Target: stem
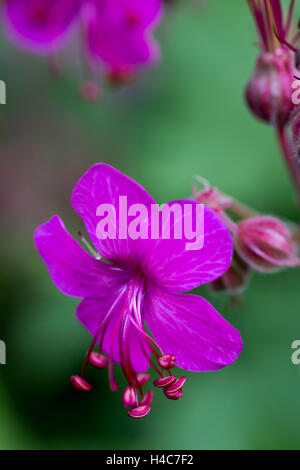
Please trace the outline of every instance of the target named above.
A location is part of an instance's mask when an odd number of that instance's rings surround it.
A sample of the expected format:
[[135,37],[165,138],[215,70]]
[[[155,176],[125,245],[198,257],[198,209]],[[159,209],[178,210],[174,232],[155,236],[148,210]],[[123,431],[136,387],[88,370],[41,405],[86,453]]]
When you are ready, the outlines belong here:
[[243,218],[247,218],[252,217],[258,215],[257,211],[233,199],[231,204],[230,207],[228,207],[227,211],[232,213],[239,217]]
[[286,35],[288,34],[291,24],[292,17],[295,3],[295,0],[291,0],[291,2],[289,8],[287,17],[285,27],[285,31]]
[[278,141],[280,146],[291,178],[296,192],[297,201],[300,208],[300,170],[294,150],[293,146],[287,133],[284,126],[278,126],[276,129]]

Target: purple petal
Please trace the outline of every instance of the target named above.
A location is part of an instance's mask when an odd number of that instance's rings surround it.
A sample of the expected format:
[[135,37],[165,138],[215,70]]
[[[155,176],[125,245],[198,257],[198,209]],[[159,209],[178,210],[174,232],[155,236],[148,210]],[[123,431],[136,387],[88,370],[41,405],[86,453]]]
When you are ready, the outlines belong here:
[[[182,227],[182,239],[176,239],[154,240],[149,241],[148,246],[143,259],[144,269],[150,278],[154,280],[167,290],[173,292],[181,292],[190,290],[197,287],[202,284],[211,282],[222,275],[230,267],[233,251],[233,244],[232,239],[228,230],[217,215],[210,208],[204,207],[204,243],[202,249],[188,249],[186,244],[191,242],[184,234],[184,227]],[[179,205],[181,209],[177,216],[171,219],[171,226],[170,235],[175,224],[179,223],[183,226],[187,218],[192,217],[195,221],[196,211],[196,202],[189,200],[184,201],[176,201],[168,203],[169,206],[175,203]],[[187,203],[191,209],[185,213],[184,207]],[[184,216],[180,219],[180,213]]]
[[116,210],[116,234],[118,238],[119,226],[124,225],[119,223],[119,196],[127,196],[128,207],[133,204],[138,203],[145,205],[149,211],[155,202],[147,192],[141,186],[131,179],[117,170],[108,165],[100,163],[93,166],[84,174],[75,187],[72,197],[72,203],[74,208],[83,219],[88,233],[95,246],[99,252],[105,259],[119,263],[137,265],[146,247],[145,240],[132,240],[127,234],[127,239],[99,239],[96,234],[98,225],[100,218],[96,215],[99,204],[111,204]]
[[91,0],[85,3],[83,10],[83,19],[86,26],[89,49],[94,59],[99,59],[107,65],[109,69],[115,71],[122,70],[129,67],[135,68],[141,64],[150,64],[158,60],[159,54],[159,50],[151,35],[151,31],[158,23],[162,15],[162,0],[148,0],[144,3],[139,0],[101,0],[97,2],[95,0]]
[[18,46],[31,52],[40,54],[51,53],[61,47],[67,39],[74,21],[79,13],[81,4],[81,0],[8,0],[5,2],[4,15],[4,27],[9,38]]
[[53,216],[49,221],[36,228],[34,235],[34,239],[36,247],[40,255],[47,267],[51,278],[54,284],[65,294],[76,297],[90,297],[94,296],[101,297],[114,290],[127,282],[128,274],[119,268],[115,267],[95,258],[87,253],[76,240],[72,238],[66,230],[62,221],[58,216]]
[[[135,372],[145,372],[148,368],[149,364],[143,352],[142,340],[140,335],[134,327],[127,316],[125,322],[125,327],[121,326],[120,320],[122,316],[122,312],[126,299],[126,292],[121,290],[102,298],[94,298],[84,299],[77,308],[77,318],[86,329],[90,332],[93,337],[99,330],[98,344],[103,331],[104,333],[103,350],[109,357],[112,349],[114,362],[120,363],[120,357],[121,355],[124,359],[128,351]],[[122,346],[122,351],[120,355],[120,342]],[[149,355],[148,347],[145,354]],[[105,330],[106,321],[108,323]]]
[[176,365],[184,369],[194,371],[203,371],[216,370],[230,364],[236,360],[242,349],[243,345],[239,332],[226,321],[205,299],[194,295],[178,294],[171,294],[154,285],[150,286],[145,299],[145,320],[153,336],[166,354],[174,354],[176,358]]

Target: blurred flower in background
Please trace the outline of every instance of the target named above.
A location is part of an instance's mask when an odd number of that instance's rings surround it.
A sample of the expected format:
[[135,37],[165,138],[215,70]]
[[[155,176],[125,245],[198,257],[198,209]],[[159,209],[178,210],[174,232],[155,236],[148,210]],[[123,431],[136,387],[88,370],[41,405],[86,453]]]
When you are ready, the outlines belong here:
[[152,35],[153,30],[157,27],[162,17],[163,11],[163,0],[148,0],[144,2],[137,0],[4,0],[3,22],[6,35],[17,46],[31,53],[48,56],[51,67],[55,73],[59,71],[57,56],[58,52],[65,46],[76,29],[80,34],[80,41],[76,53],[81,56],[88,69],[89,77],[86,85],[82,89],[84,98],[91,101],[99,97],[99,92],[95,88],[101,71],[114,82],[125,81],[134,77],[142,67],[155,64],[159,58],[159,48]]

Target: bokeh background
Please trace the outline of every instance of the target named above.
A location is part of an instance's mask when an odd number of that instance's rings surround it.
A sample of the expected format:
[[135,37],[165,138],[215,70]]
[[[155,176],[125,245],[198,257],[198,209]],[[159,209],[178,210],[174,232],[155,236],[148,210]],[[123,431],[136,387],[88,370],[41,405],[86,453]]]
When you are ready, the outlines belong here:
[[[82,394],[71,388],[69,377],[80,370],[90,339],[88,333],[77,323],[74,313],[78,300],[65,297],[52,285],[45,268],[34,249],[32,239],[33,228],[58,212],[72,233],[82,228],[82,223],[72,209],[70,202],[72,188],[83,172],[96,162],[107,162],[125,172],[145,186],[159,202],[190,196],[193,175],[200,174],[227,193],[266,213],[276,214],[297,221],[298,215],[291,188],[272,130],[252,117],[243,102],[243,89],[254,65],[256,33],[245,0],[210,0],[200,9],[197,1],[183,0],[170,9],[157,34],[163,51],[160,66],[145,72],[133,86],[109,91],[98,104],[91,105],[83,102],[78,95],[79,74],[72,69],[56,80],[49,75],[46,60],[29,56],[16,49],[0,36],[0,78],[7,82],[7,106],[0,106],[0,173],[1,229],[0,263],[1,295],[0,338],[7,345],[7,364],[0,366],[0,449],[295,449],[300,447],[300,367],[291,363],[291,343],[300,337],[300,274],[296,269],[269,276],[254,275],[240,305],[233,305],[227,295],[213,296],[206,286],[199,290],[241,332],[245,346],[239,360],[231,366],[214,373],[188,373],[183,400],[173,402],[156,393],[152,411],[146,419],[138,421],[129,419],[121,403],[121,390],[114,394],[109,391],[106,372],[90,368],[87,375],[94,385],[93,393]],[[119,382],[124,383],[118,370]]]

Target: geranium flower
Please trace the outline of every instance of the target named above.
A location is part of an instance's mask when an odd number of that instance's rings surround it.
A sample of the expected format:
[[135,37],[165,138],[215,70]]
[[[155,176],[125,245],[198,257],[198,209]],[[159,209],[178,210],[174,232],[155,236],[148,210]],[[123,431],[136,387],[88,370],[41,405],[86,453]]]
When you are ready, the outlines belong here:
[[135,72],[142,65],[148,65],[153,63],[158,59],[159,53],[158,48],[152,37],[152,31],[158,24],[162,16],[163,9],[161,0],[149,0],[141,2],[140,0],[4,0],[4,27],[7,35],[16,45],[32,53],[50,55],[62,48],[76,28],[82,27],[85,34],[86,51],[92,65],[100,63],[104,65],[108,72],[116,76],[120,76]]
[[[157,388],[162,388],[166,397],[175,400],[181,397],[185,377],[176,378],[170,371],[173,366],[192,371],[206,371],[220,369],[236,360],[242,348],[242,342],[239,332],[234,328],[202,297],[182,293],[217,279],[229,268],[233,249],[232,240],[228,230],[212,210],[205,206],[204,219],[204,244],[201,249],[186,250],[186,236],[179,239],[156,239],[128,238],[102,239],[97,236],[99,218],[96,214],[100,204],[112,204],[116,209],[116,234],[120,233],[118,203],[119,196],[127,196],[128,207],[134,204],[142,204],[150,211],[155,202],[145,189],[125,175],[105,164],[96,164],[85,173],[74,188],[71,204],[83,220],[88,234],[96,250],[90,247],[91,255],[67,232],[61,219],[56,215],[36,229],[34,239],[38,252],[45,263],[54,284],[66,295],[84,298],[77,308],[77,318],[92,335],[93,339],[80,376],[72,376],[72,385],[81,390],[90,391],[91,385],[83,378],[88,362],[99,368],[108,366],[111,390],[116,390],[117,386],[113,371],[114,362],[120,364],[128,383],[123,395],[123,404],[130,409],[129,415],[135,418],[143,417],[149,412],[153,394],[151,389],[144,395],[144,385],[150,379],[147,370],[150,364],[159,378],[153,382]],[[184,221],[186,215],[183,210],[181,216],[178,212],[172,220],[173,226]],[[99,343],[99,352],[93,351],[95,343]],[[183,208],[187,201],[176,201]],[[194,201],[188,201],[192,208],[198,204]]]

